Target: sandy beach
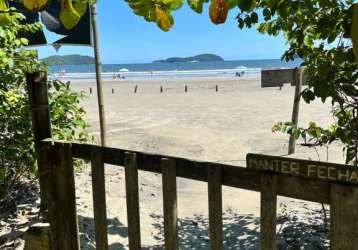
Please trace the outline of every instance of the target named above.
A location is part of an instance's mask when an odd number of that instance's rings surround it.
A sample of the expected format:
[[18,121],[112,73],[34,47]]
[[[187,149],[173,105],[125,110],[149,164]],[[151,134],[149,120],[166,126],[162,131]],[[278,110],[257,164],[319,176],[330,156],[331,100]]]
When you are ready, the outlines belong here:
[[[120,80],[106,81],[103,88],[107,123],[107,145],[114,147],[177,156],[200,160],[227,163],[239,166],[245,166],[246,153],[261,153],[275,155],[287,155],[288,137],[282,134],[272,134],[271,129],[275,122],[290,120],[293,102],[294,88],[286,84],[281,91],[277,88],[260,88],[260,76],[239,78],[208,78],[132,81]],[[224,187],[223,192],[225,249],[258,249],[259,217],[259,193]],[[327,234],[324,230],[315,234],[312,230],[311,225],[323,227],[321,205],[279,197],[278,204],[280,221],[278,225],[279,243],[282,249],[293,249],[303,242],[314,249],[317,244],[324,244]],[[208,249],[207,220],[207,184],[198,182],[178,179],[178,206],[180,222],[180,249]],[[142,235],[142,245],[148,249],[163,249],[161,176],[140,172],[140,202]],[[123,167],[107,166],[106,170],[107,208],[109,223],[108,231],[111,249],[127,249],[126,211]],[[76,175],[78,206],[83,242],[88,241],[84,249],[93,249],[94,240],[91,184],[90,169]],[[91,133],[98,137],[99,131],[95,82],[77,81],[70,84],[75,91],[87,91],[89,98],[82,104],[87,112],[86,118],[91,126]],[[325,105],[318,101],[310,105],[302,102],[300,113],[300,125],[304,127],[310,120],[325,125],[331,121],[329,102]],[[338,144],[327,148],[309,149],[298,145],[294,157],[324,161],[328,159],[332,162],[343,162],[342,148]],[[303,234],[289,237],[287,234]],[[138,90],[134,94],[134,89],[137,84]],[[295,220],[287,220],[292,215]],[[290,225],[296,229],[290,231]],[[159,92],[162,85],[163,93]],[[184,92],[187,84],[188,91]],[[92,94],[88,93],[92,87]]]

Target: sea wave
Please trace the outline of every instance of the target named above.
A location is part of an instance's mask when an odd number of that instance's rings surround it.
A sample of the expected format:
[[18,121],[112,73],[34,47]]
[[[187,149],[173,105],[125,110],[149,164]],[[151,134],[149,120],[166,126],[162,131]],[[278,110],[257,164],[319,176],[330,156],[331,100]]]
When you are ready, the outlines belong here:
[[[197,70],[174,70],[152,71],[143,71],[113,72],[102,72],[102,78],[107,80],[115,78],[120,78],[132,80],[145,79],[169,79],[182,78],[205,77],[237,77],[238,75],[243,76],[250,76],[257,74],[261,72],[261,68],[249,68],[242,66],[232,69],[219,69]],[[51,76],[52,79],[73,80],[80,80],[95,79],[96,75],[95,72],[85,73],[68,73],[64,72],[54,73]]]

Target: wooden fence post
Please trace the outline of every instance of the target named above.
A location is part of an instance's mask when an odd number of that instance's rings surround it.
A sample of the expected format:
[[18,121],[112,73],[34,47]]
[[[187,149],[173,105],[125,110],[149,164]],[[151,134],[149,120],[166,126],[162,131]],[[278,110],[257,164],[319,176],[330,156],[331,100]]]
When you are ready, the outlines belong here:
[[330,217],[331,221],[330,237],[331,241],[330,242],[332,250],[358,250],[358,209],[357,211],[358,203],[358,187],[341,184],[331,184],[330,189],[330,199],[331,207],[330,211],[331,215]]
[[[299,110],[301,95],[302,88],[303,76],[304,69],[302,68],[296,68],[294,72],[294,76],[295,86],[295,91],[293,108],[292,117],[292,124],[296,126],[297,127],[298,126]],[[289,139],[289,143],[288,154],[294,154],[295,152],[295,147],[296,141],[294,137],[294,135],[291,135]]]
[[49,210],[51,230],[51,235],[52,245],[54,250],[79,250],[80,246],[78,228],[78,221],[76,209],[76,200],[75,189],[74,174],[73,161],[71,149],[71,144],[67,143],[62,143],[51,147],[48,151],[51,164],[51,186],[50,192],[51,198],[49,201]]
[[141,249],[140,221],[139,201],[138,180],[138,171],[136,158],[136,154],[127,152],[125,154],[125,173],[126,193],[127,211],[128,227],[129,249],[134,250]]
[[40,187],[40,192],[41,200],[40,211],[44,213],[47,209],[47,197],[46,193],[49,188],[49,166],[45,158],[44,152],[41,148],[41,141],[48,138],[52,138],[51,132],[50,111],[48,101],[48,96],[47,77],[45,72],[37,72],[33,73],[29,73],[26,75],[27,85],[27,89],[29,96],[29,100],[32,119],[32,126],[38,170]]
[[209,247],[210,250],[219,250],[223,249],[223,233],[222,210],[222,183],[221,168],[217,166],[208,166],[208,189],[209,211],[209,232],[210,236]]
[[104,169],[103,154],[102,150],[92,150],[91,157],[92,184],[93,199],[94,213],[95,231],[96,245],[96,249],[107,250],[108,248],[107,220],[106,207],[105,177]]
[[260,221],[261,219],[260,227],[261,225],[260,234],[260,241],[261,249],[270,250],[277,250],[277,241],[276,230],[277,218],[276,214],[277,208],[277,179],[275,174],[265,173],[261,173],[261,197],[260,202],[261,206],[261,210]]
[[178,240],[178,233],[177,210],[177,191],[176,172],[176,168],[175,161],[165,158],[162,161],[162,174],[163,196],[164,225],[165,245],[165,250],[175,250],[179,249]]

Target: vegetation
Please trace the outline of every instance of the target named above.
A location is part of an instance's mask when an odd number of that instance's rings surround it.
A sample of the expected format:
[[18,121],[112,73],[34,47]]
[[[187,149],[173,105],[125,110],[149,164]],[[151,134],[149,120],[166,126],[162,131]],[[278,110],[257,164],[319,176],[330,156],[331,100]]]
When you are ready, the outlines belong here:
[[199,62],[218,61],[223,61],[224,59],[217,55],[211,54],[201,54],[199,55],[198,55],[190,57],[174,57],[168,58],[164,60],[158,60],[153,62],[167,63],[184,62]]
[[[28,72],[42,71],[46,70],[45,66],[37,60],[37,56],[35,51],[24,50],[23,47],[29,42],[25,39],[18,37],[21,32],[25,31],[32,32],[43,27],[39,24],[27,25],[20,24],[24,17],[18,14],[13,14],[9,16],[9,23],[0,27],[0,132],[0,208],[9,201],[13,199],[19,184],[23,177],[36,177],[36,172],[33,139],[28,95],[26,91],[26,83],[25,74]],[[55,138],[66,140],[72,140],[87,141],[91,139],[86,130],[87,126],[83,119],[84,110],[80,108],[78,103],[85,96],[81,93],[76,93],[72,92],[67,84],[56,81],[49,83],[50,94],[49,92],[52,119],[53,133]]]
[[[319,127],[315,122],[310,122],[307,128],[297,128],[289,122],[282,122],[274,126],[273,130],[285,132],[304,139],[304,145],[313,146],[328,145],[335,141],[343,142],[346,158],[346,162],[357,166],[358,148],[358,67],[351,41],[347,38],[351,37],[353,14],[352,1],[312,1],[303,1],[296,4],[284,4],[282,13],[273,17],[270,8],[264,8],[263,11],[266,15],[266,21],[258,26],[259,31],[273,35],[284,32],[290,47],[282,57],[286,60],[292,60],[296,54],[303,59],[309,85],[302,93],[303,98],[308,104],[318,98],[323,102],[330,101],[332,105],[332,113],[335,122],[326,128]],[[239,23],[246,19],[238,17]]]
[[94,64],[95,62],[94,58],[89,56],[75,55],[67,55],[63,56],[51,56],[40,60],[44,63],[48,65],[71,65],[90,64]]

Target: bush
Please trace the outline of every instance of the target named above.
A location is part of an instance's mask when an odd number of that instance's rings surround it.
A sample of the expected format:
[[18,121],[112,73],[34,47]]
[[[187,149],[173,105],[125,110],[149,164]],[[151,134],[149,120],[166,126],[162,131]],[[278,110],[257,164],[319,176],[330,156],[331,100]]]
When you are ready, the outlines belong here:
[[[18,38],[22,31],[32,32],[43,27],[39,24],[25,25],[21,23],[24,17],[19,14],[12,14],[9,23],[0,27],[0,132],[0,207],[13,198],[16,188],[23,177],[36,177],[36,161],[35,157],[28,95],[26,91],[26,72],[47,71],[46,66],[41,63],[37,58],[36,51],[25,50],[24,48],[29,42],[23,38]],[[69,84],[56,81],[51,81],[49,84],[49,100],[51,111],[53,134],[54,138],[64,140],[78,140],[82,142],[92,140],[87,131],[87,125],[83,118],[85,113],[79,104],[80,100],[84,98],[84,94],[72,92],[70,88]]]

